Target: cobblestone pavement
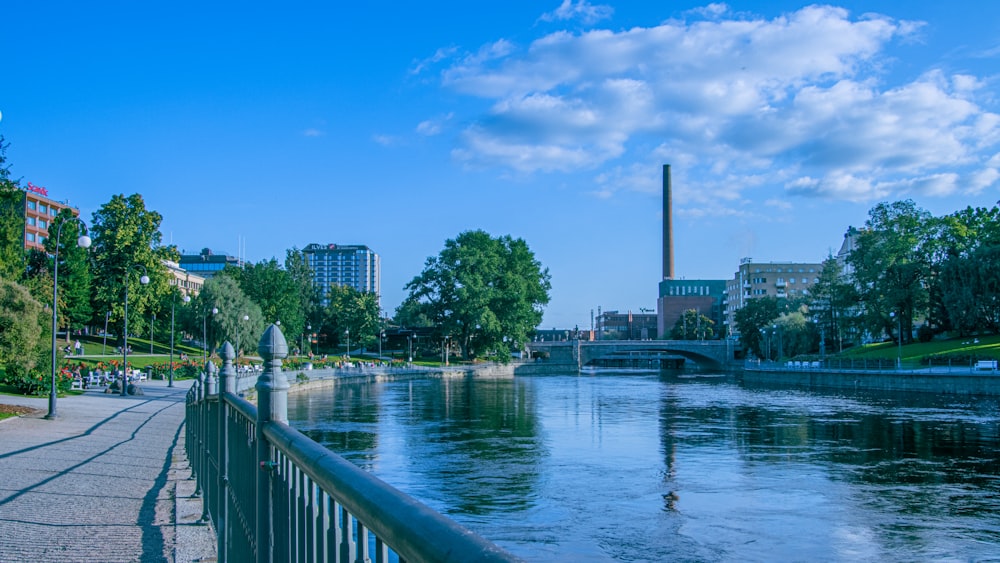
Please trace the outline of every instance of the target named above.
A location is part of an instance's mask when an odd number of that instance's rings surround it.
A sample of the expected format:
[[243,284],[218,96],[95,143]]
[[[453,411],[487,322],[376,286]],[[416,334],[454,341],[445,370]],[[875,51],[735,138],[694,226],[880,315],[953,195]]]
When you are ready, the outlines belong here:
[[0,562],[206,562],[215,560],[215,537],[210,526],[197,524],[201,501],[192,497],[194,486],[184,453],[184,397],[191,382],[178,382],[170,389],[161,381],[144,382],[144,395],[123,397],[92,388],[81,395],[58,399],[56,420],[43,419],[49,408],[47,399],[0,396],[0,402],[35,407],[37,412],[0,422]]

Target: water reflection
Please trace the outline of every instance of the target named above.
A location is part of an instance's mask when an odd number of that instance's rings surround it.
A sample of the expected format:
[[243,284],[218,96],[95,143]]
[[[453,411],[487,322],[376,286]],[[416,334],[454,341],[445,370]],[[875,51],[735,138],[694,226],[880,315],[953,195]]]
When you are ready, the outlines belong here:
[[1000,550],[1000,517],[995,507],[1000,497],[1000,428],[997,401],[927,396],[810,392],[741,386],[725,378],[689,379],[652,375],[607,374],[586,376],[573,375],[502,380],[437,379],[340,385],[333,390],[289,397],[289,416],[294,425],[362,467],[527,559],[590,561],[655,561],[667,559],[702,561],[987,559]]

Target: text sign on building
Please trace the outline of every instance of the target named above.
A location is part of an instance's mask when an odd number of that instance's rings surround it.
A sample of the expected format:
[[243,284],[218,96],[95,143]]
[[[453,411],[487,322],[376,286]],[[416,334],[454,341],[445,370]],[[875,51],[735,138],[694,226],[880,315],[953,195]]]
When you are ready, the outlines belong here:
[[36,193],[45,196],[49,196],[46,188],[35,185],[28,181],[25,191]]

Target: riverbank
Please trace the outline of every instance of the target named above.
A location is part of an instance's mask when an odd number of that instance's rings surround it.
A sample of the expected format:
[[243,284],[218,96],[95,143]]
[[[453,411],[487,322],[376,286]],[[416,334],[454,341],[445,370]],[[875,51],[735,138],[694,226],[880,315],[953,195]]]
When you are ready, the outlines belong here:
[[858,370],[795,367],[747,363],[737,377],[745,382],[759,384],[834,389],[894,391],[963,395],[1000,396],[1000,372],[991,370],[978,371],[969,368],[939,367],[916,369],[894,369]]

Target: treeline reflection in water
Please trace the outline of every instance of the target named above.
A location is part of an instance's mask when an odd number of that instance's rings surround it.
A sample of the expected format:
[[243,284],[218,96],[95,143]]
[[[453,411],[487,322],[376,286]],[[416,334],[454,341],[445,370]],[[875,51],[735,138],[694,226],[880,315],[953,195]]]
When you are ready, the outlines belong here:
[[920,395],[826,393],[744,386],[727,377],[681,378],[669,374],[604,373],[507,379],[434,378],[372,383],[349,383],[288,397],[291,424],[351,461],[526,559],[577,561],[774,561],[778,560],[899,561],[942,559],[985,560],[1000,554],[1000,410],[995,399]]

